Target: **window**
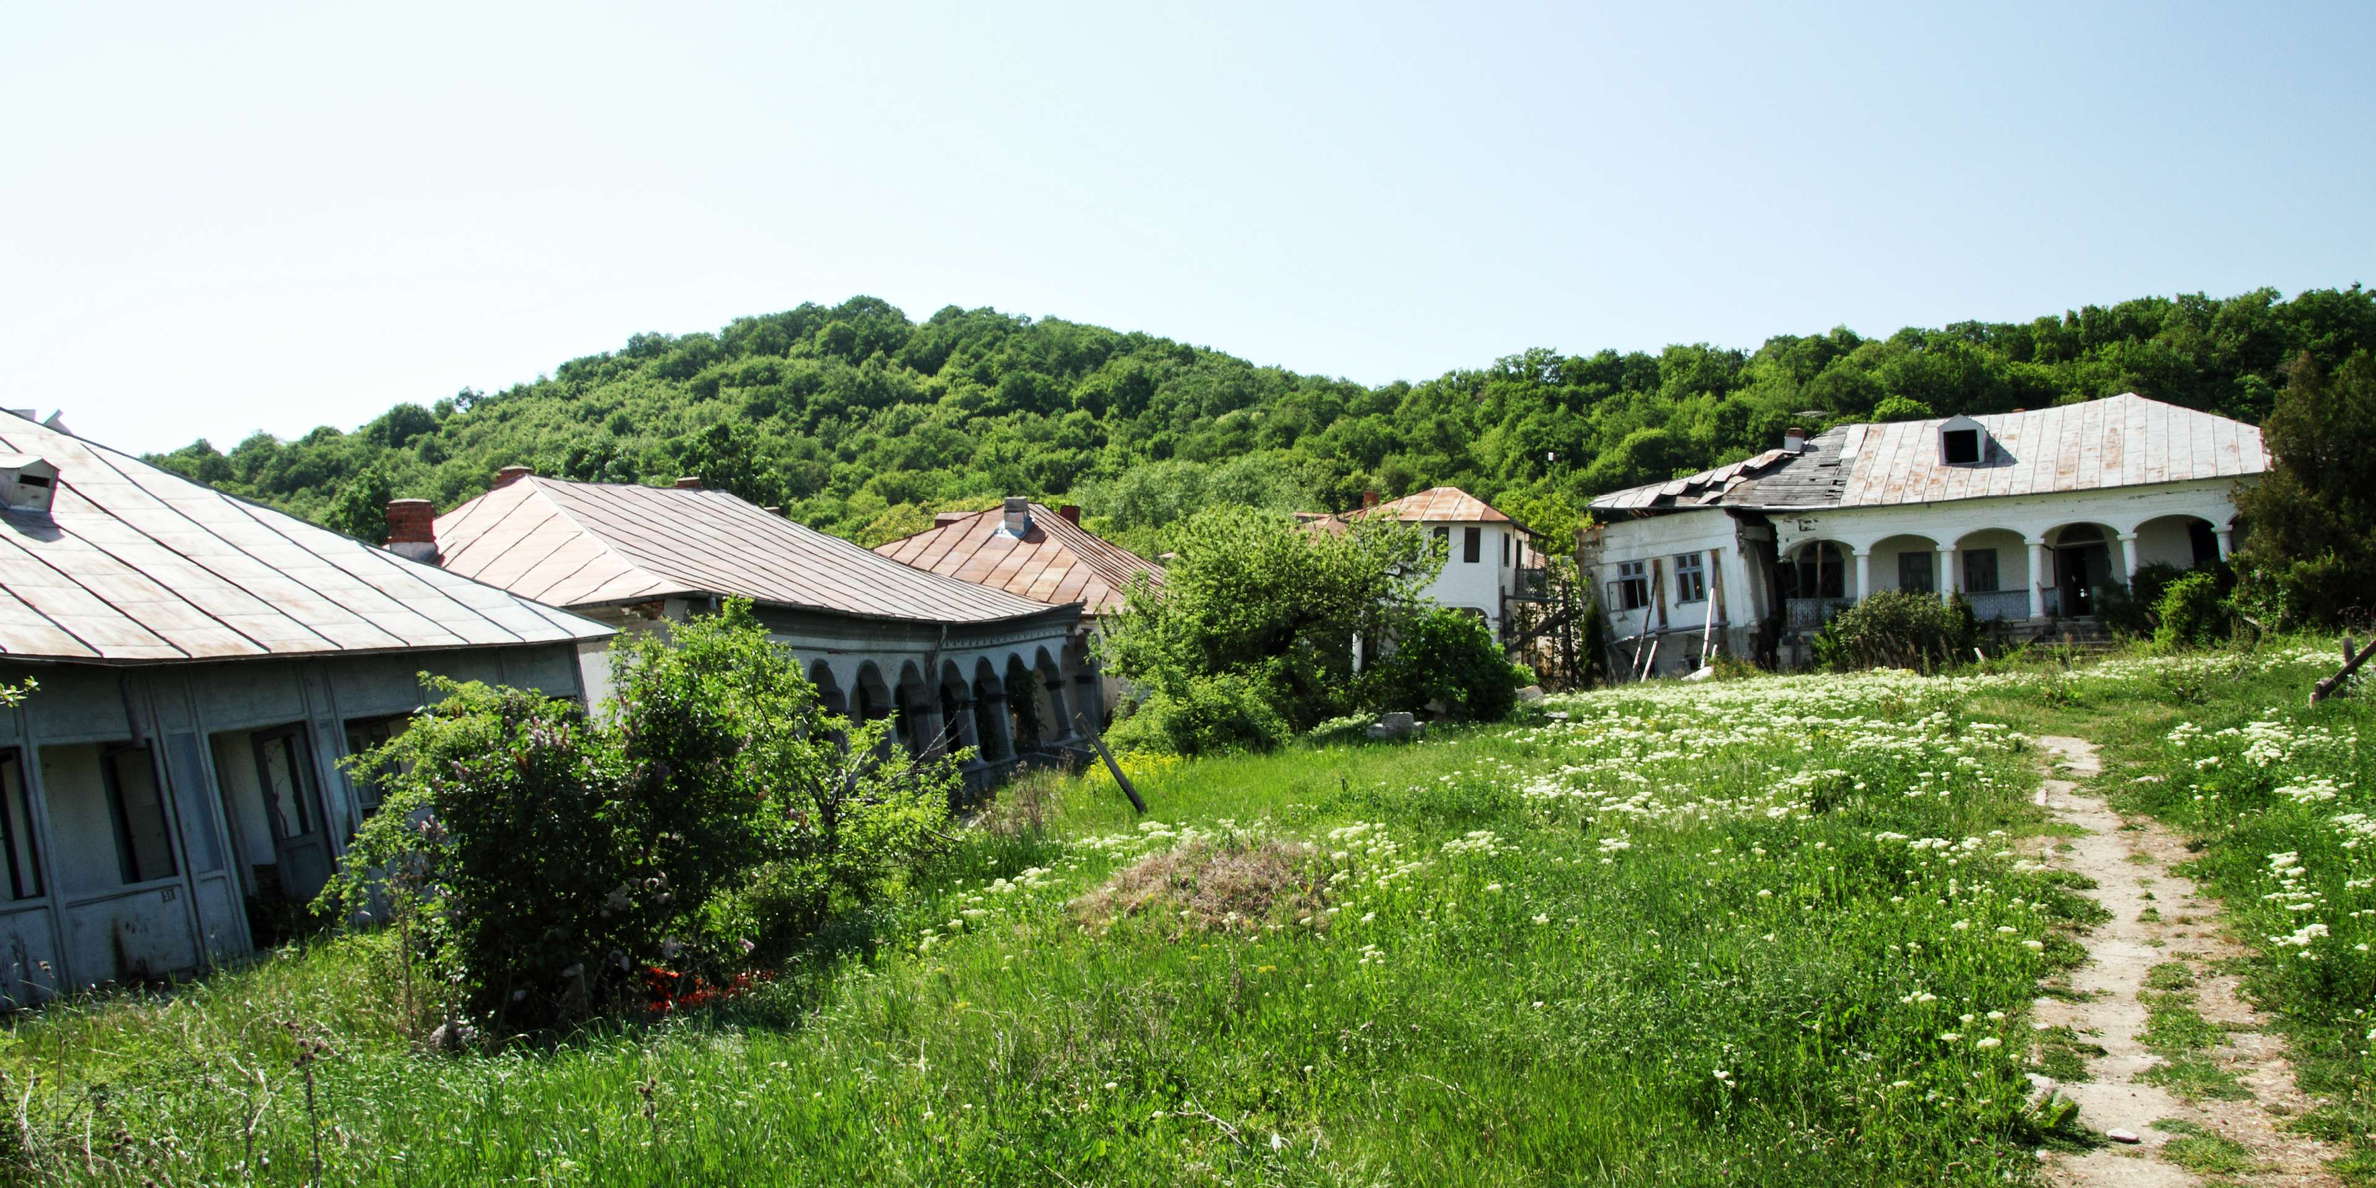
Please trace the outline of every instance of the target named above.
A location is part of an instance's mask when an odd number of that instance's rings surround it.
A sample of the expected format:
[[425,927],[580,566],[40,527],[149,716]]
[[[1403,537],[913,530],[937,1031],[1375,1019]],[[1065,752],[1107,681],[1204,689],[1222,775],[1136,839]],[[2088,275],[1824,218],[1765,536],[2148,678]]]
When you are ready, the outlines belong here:
[[1648,580],[1645,562],[1639,561],[1621,562],[1618,567],[1619,579],[1612,584],[1611,604],[1620,611],[1639,609],[1649,602]]
[[1694,552],[1678,555],[1674,558],[1675,572],[1676,602],[1681,603],[1704,601],[1707,596],[1706,578],[1703,554]]
[[[389,717],[349,720],[345,726],[348,755],[361,755],[390,741],[403,732],[410,720],[408,716],[399,715]],[[377,772],[354,772],[352,777],[360,813],[366,817],[377,808],[383,798]]]
[[1963,552],[1964,590],[1973,593],[1996,592],[1999,588],[1998,556],[1996,549],[1973,549]]
[[146,747],[120,746],[108,749],[103,764],[110,814],[116,829],[120,874],[125,885],[172,877],[178,873],[172,849],[168,811],[156,779],[151,753]]
[[13,748],[0,753],[0,860],[5,860],[4,878],[0,878],[0,896],[10,900],[35,899],[44,893],[41,870],[27,797],[21,753]]
[[1903,591],[1931,593],[1936,591],[1935,576],[1931,552],[1908,550],[1898,553],[1898,588]]
[[1463,551],[1463,563],[1475,564],[1480,560],[1481,550],[1481,528],[1474,526],[1464,528]]
[[310,773],[299,727],[291,726],[257,734],[254,741],[258,779],[275,840],[294,840],[315,832],[310,795]]
[[1444,551],[1448,556],[1449,550],[1450,531],[1448,527],[1439,526],[1433,529],[1433,536],[1435,541]]
[[1512,564],[1512,555],[1511,536],[1505,532],[1501,538],[1502,565],[1506,568]]
[[1945,462],[1952,465],[1977,463],[1980,459],[1980,432],[1975,429],[1949,430],[1942,434],[1944,457]]

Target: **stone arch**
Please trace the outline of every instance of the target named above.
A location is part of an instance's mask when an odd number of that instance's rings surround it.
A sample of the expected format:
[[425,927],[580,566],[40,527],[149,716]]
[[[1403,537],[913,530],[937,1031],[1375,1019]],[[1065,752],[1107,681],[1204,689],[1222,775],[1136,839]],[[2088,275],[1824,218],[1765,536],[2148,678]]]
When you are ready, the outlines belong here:
[[1013,756],[1013,744],[1003,676],[988,656],[982,656],[975,659],[970,687],[976,735],[982,759],[989,763],[1003,762]]
[[1000,677],[1006,700],[1009,736],[1013,741],[1015,754],[1020,755],[1042,750],[1049,738],[1049,730],[1054,724],[1049,720],[1039,684],[1031,667],[1020,652],[1008,653]]
[[827,662],[820,658],[809,664],[807,678],[817,691],[820,704],[826,712],[846,717],[849,713],[848,700],[844,689]]
[[946,749],[974,748],[977,763],[981,756],[972,688],[953,659],[943,662],[935,690],[944,726],[942,734],[947,740]]
[[1052,743],[1071,742],[1077,738],[1080,729],[1073,722],[1074,707],[1067,675],[1061,662],[1045,644],[1035,647],[1031,668],[1039,689],[1048,724],[1046,739]]
[[1871,559],[1864,572],[1869,573],[1873,592],[1897,590],[1936,594],[1953,590],[1953,573],[1942,571],[1938,541],[1932,537],[1916,533],[1902,533],[1880,538],[1866,550]]
[[902,663],[897,680],[893,687],[893,697],[899,713],[899,736],[912,754],[922,757],[932,754],[939,743],[943,720],[940,715],[937,696],[913,660]]
[[861,664],[857,670],[850,697],[850,715],[854,720],[864,722],[873,721],[892,714],[896,709],[889,686],[875,662],[870,660]]

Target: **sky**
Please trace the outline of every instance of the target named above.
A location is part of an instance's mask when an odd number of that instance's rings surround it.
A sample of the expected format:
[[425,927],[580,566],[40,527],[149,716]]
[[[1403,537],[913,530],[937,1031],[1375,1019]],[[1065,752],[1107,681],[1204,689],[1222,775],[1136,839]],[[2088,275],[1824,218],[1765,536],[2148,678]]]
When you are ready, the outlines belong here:
[[2152,294],[2336,287],[2376,280],[2375,5],[2363,3],[1954,5],[1358,4],[561,4],[253,5],[20,5],[0,54],[0,407],[58,409],[83,436],[138,452],[362,424],[396,403],[509,387],[642,333],[713,330],[737,317],[873,294],[920,318],[951,304],[1142,330],[1281,366],[1372,383],[1425,378],[1540,346],[1576,353],[1697,342],[1752,348],[1773,334],[2019,319]]

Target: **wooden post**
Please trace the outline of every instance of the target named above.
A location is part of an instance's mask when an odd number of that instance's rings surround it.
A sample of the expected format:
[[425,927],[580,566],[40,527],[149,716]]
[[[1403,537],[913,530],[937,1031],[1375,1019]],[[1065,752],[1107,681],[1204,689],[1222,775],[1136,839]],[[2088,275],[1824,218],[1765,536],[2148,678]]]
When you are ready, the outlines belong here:
[[2372,655],[2376,655],[2376,638],[2351,657],[2337,673],[2318,682],[2308,698],[2313,706],[2337,693],[2345,683]]
[[1075,724],[1089,739],[1098,754],[1138,814],[1143,815],[1148,811],[1146,803],[1119,766],[1100,735],[1088,728],[1087,724],[1076,714]]

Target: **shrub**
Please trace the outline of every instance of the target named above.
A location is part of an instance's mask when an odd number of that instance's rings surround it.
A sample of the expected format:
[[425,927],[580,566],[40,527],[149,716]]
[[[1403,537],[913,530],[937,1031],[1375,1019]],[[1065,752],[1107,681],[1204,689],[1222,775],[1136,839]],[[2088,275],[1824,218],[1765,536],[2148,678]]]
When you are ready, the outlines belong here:
[[1928,670],[1969,657],[1976,646],[1980,629],[1969,604],[1960,595],[1946,602],[1928,592],[1879,591],[1832,617],[1812,641],[1817,662],[1837,670],[1877,667],[1898,667]]
[[1109,745],[1117,750],[1142,750],[1194,755],[1240,750],[1267,751],[1275,748],[1294,733],[1287,719],[1270,700],[1270,683],[1255,675],[1226,672],[1185,678],[1172,688],[1155,690],[1107,734]]
[[1371,699],[1379,709],[1421,711],[1438,705],[1449,718],[1492,721],[1506,717],[1515,703],[1517,690],[1527,683],[1525,674],[1508,660],[1483,621],[1472,614],[1448,608],[1438,608],[1417,618],[1394,643],[1394,649],[1373,671]]
[[2221,596],[2217,575],[2206,570],[2186,574],[2168,583],[2156,608],[2159,624],[2154,633],[2155,643],[2165,647],[2188,647],[2213,643],[2231,632],[2230,610]]
[[891,762],[885,722],[858,727],[822,711],[791,655],[771,643],[744,603],[731,603],[721,615],[676,626],[669,639],[638,637],[620,647],[617,697],[598,718],[538,693],[426,678],[446,698],[392,741],[351,761],[386,792],[381,808],[365,823],[321,906],[356,917],[379,908],[422,925],[413,936],[422,954],[458,994],[446,1013],[503,1031],[550,1026],[632,998],[651,965],[713,976],[788,952],[836,912],[879,895],[928,850],[957,778],[953,760]]

